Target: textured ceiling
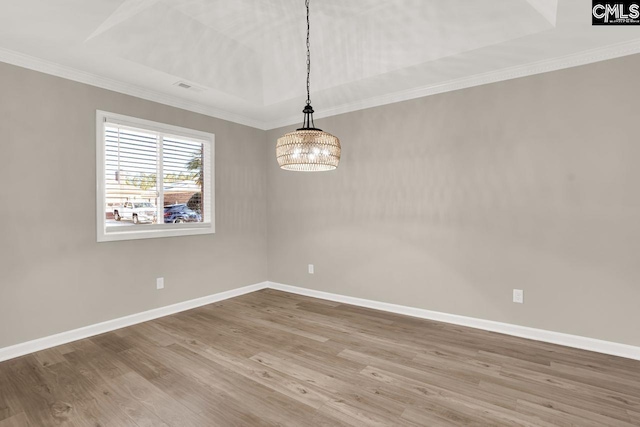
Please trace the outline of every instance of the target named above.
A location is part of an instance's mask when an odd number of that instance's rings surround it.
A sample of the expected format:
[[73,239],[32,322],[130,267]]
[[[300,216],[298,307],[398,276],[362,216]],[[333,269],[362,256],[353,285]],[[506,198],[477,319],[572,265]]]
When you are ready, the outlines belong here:
[[[245,117],[269,127],[269,123],[286,123],[297,115],[305,100],[305,12],[303,0],[109,0],[97,1],[75,0],[0,0],[0,48],[24,54]],[[591,28],[590,7],[584,0],[394,0],[311,0],[312,50],[312,101],[320,113],[419,88],[434,87],[453,80],[469,78],[507,68],[561,57],[634,40],[640,36],[630,28]],[[181,89],[173,85],[178,81],[185,81],[200,88],[198,92]]]
[[[301,81],[305,74],[304,9],[294,6],[302,2],[268,2],[211,0],[125,0],[85,42],[97,50],[117,53],[118,57],[260,105],[269,106],[299,96],[305,85],[293,86],[290,82]],[[370,0],[353,3],[331,0],[320,2],[313,10],[313,90],[327,89],[547,30],[554,26],[526,0],[495,0],[486,3],[463,0],[449,0],[445,2],[398,0],[394,1]]]

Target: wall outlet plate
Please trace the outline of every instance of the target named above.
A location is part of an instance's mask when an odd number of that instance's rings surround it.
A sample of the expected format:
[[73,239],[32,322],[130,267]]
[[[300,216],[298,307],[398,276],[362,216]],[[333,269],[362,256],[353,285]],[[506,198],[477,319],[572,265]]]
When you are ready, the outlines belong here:
[[162,277],[158,278],[157,279],[156,284],[157,290],[164,289],[164,278]]
[[513,302],[523,304],[524,300],[524,292],[523,290],[515,289],[513,291]]
[[314,274],[314,266],[313,264],[309,264],[308,267],[308,273],[310,274]]

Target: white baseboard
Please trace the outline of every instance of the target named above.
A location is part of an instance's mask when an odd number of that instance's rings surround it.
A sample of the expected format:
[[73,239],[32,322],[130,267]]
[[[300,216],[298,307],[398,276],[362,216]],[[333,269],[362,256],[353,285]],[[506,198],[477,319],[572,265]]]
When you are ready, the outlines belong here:
[[363,307],[447,323],[495,332],[575,348],[611,355],[632,359],[640,360],[640,347],[557,332],[498,322],[416,308],[330,293],[272,282],[268,282],[268,287],[276,290]]
[[199,298],[174,304],[119,318],[60,333],[11,346],[0,349],[0,362],[42,350],[115,330],[198,307],[264,289],[268,287],[268,282],[260,283],[222,292]]
[[498,322],[416,308],[347,296],[271,282],[264,282],[247,286],[123,317],[18,344],[0,349],[0,362],[49,348],[173,314],[260,290],[268,288],[301,295],[410,316],[480,329],[550,343],[632,359],[640,360],[640,347],[562,333]]

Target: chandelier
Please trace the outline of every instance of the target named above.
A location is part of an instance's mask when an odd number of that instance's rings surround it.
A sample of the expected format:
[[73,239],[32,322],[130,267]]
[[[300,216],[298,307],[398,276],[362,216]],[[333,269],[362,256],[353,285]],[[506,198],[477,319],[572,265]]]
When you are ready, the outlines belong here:
[[276,156],[280,167],[286,170],[311,172],[316,171],[327,171],[336,169],[340,160],[341,151],[340,142],[338,138],[315,127],[313,116],[314,111],[311,105],[310,94],[310,71],[311,67],[310,54],[310,47],[309,0],[306,0],[307,26],[307,36],[306,40],[307,54],[307,97],[306,104],[303,110],[304,117],[302,127],[293,132],[288,133],[277,140],[276,151]]

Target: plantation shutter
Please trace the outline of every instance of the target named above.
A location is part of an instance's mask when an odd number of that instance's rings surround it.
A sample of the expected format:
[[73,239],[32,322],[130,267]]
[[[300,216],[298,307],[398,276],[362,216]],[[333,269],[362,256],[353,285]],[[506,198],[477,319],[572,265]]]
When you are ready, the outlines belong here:
[[117,206],[127,201],[138,200],[151,202],[158,207],[160,203],[157,186],[159,147],[159,133],[137,129],[107,122],[105,128],[105,185],[107,205]]
[[144,238],[207,234],[215,233],[214,184],[214,134],[106,112],[97,111],[97,224],[98,242]]
[[211,215],[211,203],[204,195],[204,187],[212,166],[202,159],[210,158],[210,148],[204,141],[183,136],[176,136],[150,129],[142,129],[125,123],[106,121],[104,129],[105,153],[105,200],[107,207],[107,217],[116,210],[125,211],[121,208],[128,202],[149,204],[150,209],[156,209],[156,217],[151,224],[164,224],[165,207],[183,205],[181,217],[190,222],[209,222]]
[[162,152],[163,190],[165,205],[171,205],[184,203],[188,205],[189,209],[196,211],[204,217],[207,213],[209,202],[204,196],[204,179],[209,167],[202,159],[209,158],[205,155],[206,145],[201,141],[169,135],[162,135],[163,148]]

